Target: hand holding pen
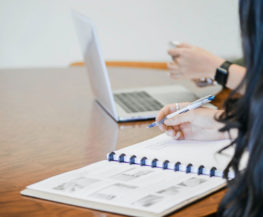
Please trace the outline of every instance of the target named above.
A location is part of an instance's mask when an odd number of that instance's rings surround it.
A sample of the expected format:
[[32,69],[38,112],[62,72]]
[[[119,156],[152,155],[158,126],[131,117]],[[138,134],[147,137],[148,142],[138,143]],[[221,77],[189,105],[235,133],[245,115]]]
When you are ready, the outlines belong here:
[[[156,117],[156,120],[159,124],[156,124],[163,132],[177,140],[183,140],[181,139],[190,140],[219,140],[229,138],[226,134],[219,131],[225,124],[219,122],[214,118],[219,116],[223,111],[217,109],[201,106],[215,97],[213,96],[208,96],[192,103],[180,103],[167,105],[159,111]],[[166,117],[175,111],[176,112],[171,119]],[[164,118],[166,119],[164,124],[158,125],[161,123]],[[194,104],[196,106],[191,106]]]
[[[175,104],[171,104],[167,105],[160,110],[156,117],[156,122],[163,122],[162,119],[166,119],[164,123],[160,125],[156,124],[156,126],[159,126],[160,130],[177,140],[183,140],[181,139],[190,140],[214,140],[229,139],[228,134],[218,131],[225,125],[217,121],[216,118],[220,116],[224,111],[208,107],[201,106],[212,100],[215,97],[210,95],[192,103],[181,103]],[[170,118],[166,117],[174,111],[177,112]]]
[[215,97],[216,96],[209,95],[208,96],[201,98],[193,102],[187,106],[175,112],[168,115],[161,120],[157,122],[154,122],[148,126],[148,128],[152,128],[153,127],[158,126],[164,123],[165,120],[172,118],[179,114],[185,113],[186,112],[197,108],[212,101]]

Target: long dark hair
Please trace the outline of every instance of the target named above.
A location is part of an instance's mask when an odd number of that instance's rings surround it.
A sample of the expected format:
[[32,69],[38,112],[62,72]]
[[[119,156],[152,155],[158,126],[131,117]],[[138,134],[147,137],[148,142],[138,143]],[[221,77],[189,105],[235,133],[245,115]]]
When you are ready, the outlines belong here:
[[[239,5],[240,23],[244,58],[247,71],[245,77],[241,83],[230,95],[225,104],[225,111],[218,121],[225,123],[225,127],[220,131],[231,131],[233,129],[238,129],[238,135],[233,143],[235,146],[235,152],[233,157],[225,171],[225,175],[231,167],[235,172],[236,178],[229,182],[229,189],[222,201],[218,210],[218,215],[223,216],[248,217],[263,216],[263,0],[240,0]],[[240,161],[243,154],[248,150],[249,152],[249,158],[247,166],[245,170],[241,172],[239,170]],[[244,87],[245,91],[243,97],[238,97],[237,92]]]

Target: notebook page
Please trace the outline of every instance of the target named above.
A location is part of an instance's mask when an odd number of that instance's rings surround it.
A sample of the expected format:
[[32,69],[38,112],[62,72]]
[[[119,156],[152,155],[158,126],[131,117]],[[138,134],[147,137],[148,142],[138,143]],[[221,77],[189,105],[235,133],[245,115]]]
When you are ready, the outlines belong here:
[[[192,174],[178,173],[168,170],[163,170],[146,167],[140,167],[136,165],[122,164],[106,161],[102,161],[82,168],[58,175],[28,186],[27,189],[31,190],[31,196],[34,196],[42,198],[81,206],[117,212],[119,207],[127,208],[131,211],[122,212],[131,215],[132,210],[138,210],[150,213],[165,213],[172,208],[175,209],[212,192],[220,188],[225,185],[225,180],[217,177],[202,177]],[[43,197],[41,193],[45,192],[47,196]],[[138,216],[146,216],[142,214]],[[26,195],[30,195],[25,192]]]
[[[136,159],[138,160],[144,157],[148,157],[148,160],[158,159],[158,163],[161,164],[166,160],[168,160],[172,163],[181,162],[181,164],[187,165],[191,163],[194,167],[198,167],[203,164],[205,167],[211,169],[212,167],[216,167],[219,170],[223,171],[234,153],[234,149],[230,148],[226,150],[219,154],[218,151],[222,148],[229,144],[230,144],[230,140],[206,141],[196,141],[176,140],[166,134],[162,134],[158,136],[153,138],[119,150],[115,151],[116,155],[117,156],[124,152],[126,155],[125,157],[128,162],[131,155],[136,155]],[[163,165],[159,165],[160,167]]]

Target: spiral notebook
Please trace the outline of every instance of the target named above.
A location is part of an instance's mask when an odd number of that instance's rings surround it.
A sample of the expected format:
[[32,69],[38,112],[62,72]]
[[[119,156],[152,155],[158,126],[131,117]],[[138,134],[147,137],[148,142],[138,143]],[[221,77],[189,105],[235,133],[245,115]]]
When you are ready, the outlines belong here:
[[[20,193],[23,195],[89,208],[132,216],[163,216],[175,211],[192,202],[220,189],[225,186],[226,182],[222,177],[223,171],[233,154],[233,150],[229,149],[221,153],[217,152],[223,147],[229,144],[229,140],[214,141],[210,142],[177,141],[162,133],[161,135],[134,145],[109,153],[106,160],[95,163],[82,168],[58,175],[28,186]],[[229,177],[235,176],[231,171]]]

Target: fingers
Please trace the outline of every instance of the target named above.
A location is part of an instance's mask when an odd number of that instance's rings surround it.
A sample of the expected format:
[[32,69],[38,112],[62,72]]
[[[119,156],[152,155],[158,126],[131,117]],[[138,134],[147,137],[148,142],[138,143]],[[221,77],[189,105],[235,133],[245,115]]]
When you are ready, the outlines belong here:
[[181,49],[183,48],[172,48],[174,49],[169,49],[168,52],[168,54],[174,58],[176,58],[180,56],[181,56],[181,51],[182,53]]
[[[162,126],[162,130],[170,136],[177,140],[186,139],[200,140],[201,139],[209,140],[214,139],[221,139],[222,135],[218,133],[218,129],[222,128],[222,123],[218,123],[214,118],[215,114],[219,111],[213,109],[203,108],[200,108],[193,110],[177,115],[174,117],[166,120]],[[166,115],[169,113],[169,105],[163,110]],[[180,107],[183,106],[187,105],[187,103],[180,103]],[[171,104],[174,105],[176,104]]]
[[176,71],[178,68],[177,64],[176,64],[173,62],[169,62],[168,61],[167,66],[170,71]]
[[[160,121],[167,116],[167,115],[172,113],[179,109],[180,109],[180,105],[176,103],[177,104],[172,104],[164,106],[159,112],[156,117],[156,120],[157,122]],[[163,124],[159,126],[160,130],[163,131],[173,130],[172,128],[167,126]]]
[[173,48],[168,50],[168,54],[174,58],[176,58],[180,56],[181,56],[185,49],[188,49],[193,47],[192,45],[185,43],[180,43],[175,47],[177,48]]
[[[188,103],[190,102],[187,102],[183,103],[177,103],[164,106],[157,115],[156,118],[157,123],[159,121],[160,121],[168,115],[190,104]],[[165,124],[163,124],[159,126],[160,130],[164,132],[167,132],[167,134],[173,137],[176,136],[176,132],[180,130],[179,129],[178,126],[173,125],[169,126]]]
[[182,42],[178,44],[177,47],[178,48],[190,48],[193,46],[187,43]]
[[156,121],[159,121],[163,119],[164,117],[173,112],[176,111],[176,104],[170,104],[165,106],[159,111],[159,112],[156,117]]
[[193,115],[192,111],[188,111],[190,112],[183,113],[175,116],[175,117],[165,120],[164,124],[167,126],[171,126],[180,125],[184,123],[191,122],[193,119],[192,115]]
[[[185,135],[189,130],[190,123],[192,119],[192,116],[191,111],[187,112],[188,113],[177,115],[176,117],[166,120],[163,124],[159,126],[160,130],[164,132],[168,135],[172,137],[177,140],[180,140],[185,139]],[[156,118],[156,122],[161,120],[169,114],[170,114],[190,104],[187,102],[185,103],[181,103],[166,105],[158,114]]]
[[168,128],[165,132],[167,135],[172,137],[177,140],[181,140],[185,138],[184,135],[184,130],[179,126],[181,125],[177,125],[177,126],[170,127],[166,127]]
[[173,137],[174,139],[179,140],[184,140],[185,138],[183,130],[180,130],[179,132],[178,130],[176,136]]
[[181,77],[181,73],[179,71],[178,65],[173,62],[171,63],[167,63],[167,67],[169,71],[168,74],[170,78],[175,79],[177,79],[180,75]]
[[[179,103],[169,104],[163,107],[158,113],[156,117],[156,121],[160,121],[161,120],[168,115],[172,113],[189,105],[191,103],[189,102],[182,102],[184,103]],[[177,117],[180,115],[176,116]]]

